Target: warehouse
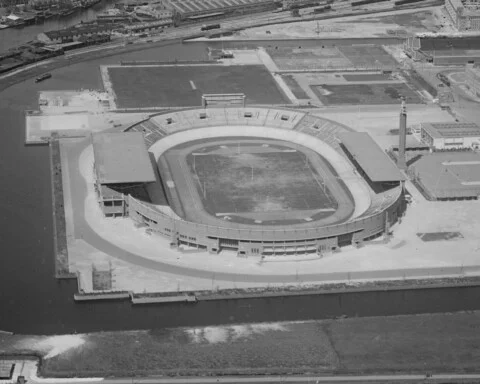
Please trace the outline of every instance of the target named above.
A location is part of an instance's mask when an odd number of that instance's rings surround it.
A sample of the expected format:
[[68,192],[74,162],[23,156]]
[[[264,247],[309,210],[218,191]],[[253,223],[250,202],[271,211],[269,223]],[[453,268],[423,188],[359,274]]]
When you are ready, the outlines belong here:
[[474,123],[421,123],[421,140],[431,148],[437,150],[476,149],[480,147],[480,127]]

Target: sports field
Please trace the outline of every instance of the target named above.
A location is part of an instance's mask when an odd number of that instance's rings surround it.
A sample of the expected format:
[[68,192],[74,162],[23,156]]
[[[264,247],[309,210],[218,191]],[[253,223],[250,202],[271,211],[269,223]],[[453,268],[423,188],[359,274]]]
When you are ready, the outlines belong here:
[[291,75],[282,75],[282,78],[294,95],[297,99],[308,99],[310,98],[308,94],[304,91],[295,78]]
[[395,59],[380,46],[376,45],[343,45],[338,47],[339,51],[352,62],[354,67],[377,67],[394,68],[398,66],[398,64]]
[[176,66],[156,66],[144,67],[140,66],[108,67],[108,73],[116,98],[117,108],[165,107],[186,106],[200,106],[202,93],[245,93],[247,103],[256,104],[289,104],[290,102],[277,87],[276,83],[269,71],[264,66],[258,65],[226,66],[215,65],[180,65]]
[[393,57],[380,46],[374,45],[343,45],[336,47],[324,47],[306,48],[280,47],[267,49],[268,53],[280,70],[302,70],[324,68],[370,67],[383,68],[395,68],[398,64]]
[[267,51],[277,66],[281,70],[292,70],[313,69],[331,67],[333,68],[338,67],[343,68],[352,66],[352,62],[335,47],[303,48],[279,47],[276,49],[268,49]]
[[391,104],[397,104],[401,96],[405,97],[408,104],[420,104],[422,101],[418,94],[411,89],[406,84],[400,83],[377,83],[373,84],[361,84],[313,85],[309,86],[324,105],[343,105],[347,104],[354,105],[368,105]]
[[365,74],[359,73],[361,74],[344,74],[342,75],[344,79],[350,82],[362,82],[381,81],[387,81],[389,80],[389,76],[385,74],[380,73],[372,74]]
[[292,219],[301,220],[316,214],[316,219],[334,214],[338,205],[317,168],[306,154],[291,148],[271,144],[245,143],[206,147],[187,156],[187,163],[206,212],[214,216],[244,223],[283,224]]

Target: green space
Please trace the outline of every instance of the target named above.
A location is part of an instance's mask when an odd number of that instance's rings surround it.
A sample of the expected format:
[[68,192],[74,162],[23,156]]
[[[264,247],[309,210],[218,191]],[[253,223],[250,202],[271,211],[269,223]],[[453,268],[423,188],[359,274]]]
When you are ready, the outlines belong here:
[[52,197],[53,201],[54,231],[55,259],[55,277],[67,277],[71,276],[69,269],[68,250],[67,244],[66,227],[64,204],[63,185],[63,179],[60,146],[58,139],[58,135],[53,134],[50,146],[52,187],[53,193]]
[[202,202],[206,211],[213,215],[221,213],[258,213],[259,219],[263,213],[275,211],[291,212],[297,210],[312,210],[324,208],[337,208],[337,203],[324,183],[322,178],[305,154],[287,147],[275,146],[263,146],[243,143],[237,145],[233,143],[223,148],[215,147],[205,147],[203,154],[189,154],[186,159],[198,192],[202,198]]
[[[86,335],[85,345],[43,361],[41,367],[42,375],[51,377],[134,376],[161,374],[168,375],[265,374],[311,373],[350,374],[390,373],[423,374],[430,372],[452,372],[463,373],[477,371],[480,354],[480,312],[341,319],[290,323],[280,323],[226,326],[190,329],[183,328],[148,331],[109,332]],[[0,341],[8,344],[7,336],[0,336]]]
[[297,99],[310,99],[310,97],[303,89],[298,83],[296,79],[291,75],[282,75],[282,78]]
[[340,45],[338,48],[341,53],[350,60],[355,67],[385,67],[390,69],[395,68],[399,65],[398,64],[395,59],[380,46],[376,45]]
[[268,70],[264,66],[258,65],[225,66],[213,65],[181,65],[144,67],[140,66],[124,67],[109,67],[108,72],[115,94],[118,108],[172,107],[179,106],[201,106],[202,102],[201,98],[202,94],[235,93],[245,93],[248,104],[289,104],[289,101],[278,88],[275,81]]
[[384,81],[389,79],[389,76],[381,73],[377,73],[379,74],[345,74],[341,76],[343,76],[345,80],[355,82],[355,81],[359,82],[380,81]]
[[418,94],[405,84],[393,83],[376,83],[374,84],[364,84],[312,85],[310,86],[322,103],[326,105],[368,105],[395,104],[399,103],[400,97],[403,96],[408,104],[418,104],[423,102]]
[[339,67],[343,68],[353,66],[349,59],[344,56],[336,47],[301,48],[285,47],[278,47],[274,49],[272,48],[267,49],[267,52],[280,70],[304,70],[321,68],[326,67]]

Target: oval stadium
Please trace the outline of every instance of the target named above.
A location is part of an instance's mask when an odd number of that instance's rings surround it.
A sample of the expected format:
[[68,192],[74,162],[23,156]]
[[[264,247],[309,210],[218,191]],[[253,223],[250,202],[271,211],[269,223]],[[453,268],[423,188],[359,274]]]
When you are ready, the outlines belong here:
[[[403,176],[396,166],[366,133],[355,132],[343,125],[299,110],[255,107],[209,107],[158,114],[131,126],[122,133],[105,133],[93,135],[97,197],[105,216],[128,216],[141,225],[148,226],[148,231],[169,238],[171,248],[187,249],[198,248],[213,253],[229,250],[237,252],[238,256],[273,256],[332,252],[345,245],[359,246],[379,236],[388,236],[390,227],[404,212]],[[109,156],[121,156],[124,163],[120,177],[114,177]],[[108,191],[120,191],[124,203],[118,205],[106,198]],[[112,155],[108,147],[115,140],[116,155]]]

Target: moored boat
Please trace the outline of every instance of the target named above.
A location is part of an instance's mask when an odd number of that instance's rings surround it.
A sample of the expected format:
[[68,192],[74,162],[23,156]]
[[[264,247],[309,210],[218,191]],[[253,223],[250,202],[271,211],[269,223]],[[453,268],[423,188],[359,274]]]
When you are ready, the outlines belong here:
[[42,75],[37,77],[35,80],[35,82],[40,82],[52,77],[51,73],[46,73]]

